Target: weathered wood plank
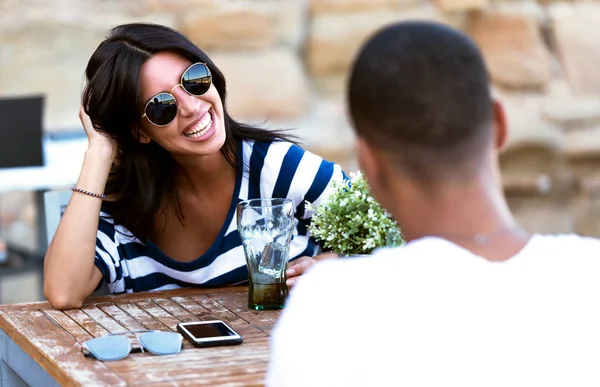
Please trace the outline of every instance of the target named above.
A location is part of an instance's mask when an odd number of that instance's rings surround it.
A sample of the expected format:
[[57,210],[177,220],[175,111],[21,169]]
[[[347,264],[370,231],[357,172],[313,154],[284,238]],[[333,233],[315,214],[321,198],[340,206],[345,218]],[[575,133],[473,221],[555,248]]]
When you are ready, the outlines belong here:
[[[216,384],[208,384],[216,387],[251,387],[264,386],[264,382],[262,380],[258,382],[250,381],[230,381],[222,383]],[[180,387],[197,386],[199,382],[195,380],[187,380],[183,381],[167,383],[152,384],[152,387],[162,387],[175,386]]]
[[87,306],[83,308],[82,307],[82,311],[98,324],[105,328],[108,332],[113,333],[120,333],[125,332],[128,330],[113,318],[100,309],[96,307]]
[[197,321],[207,321],[217,319],[217,317],[210,311],[198,303],[190,297],[172,297],[171,299],[175,302],[181,307],[185,309],[197,317]]
[[146,329],[151,330],[169,330],[168,326],[166,326],[147,312],[139,307],[133,303],[126,302],[117,304],[117,306],[132,317],[136,321]]
[[[128,383],[136,383],[149,384],[166,381],[193,380],[203,380],[216,379],[236,374],[265,373],[268,358],[268,347],[261,350],[247,351],[227,356],[216,356],[205,359],[200,355],[189,356],[174,355],[172,360],[165,357],[158,359],[150,359],[146,356],[139,356],[128,364],[119,365],[127,370],[126,379]],[[111,367],[115,372],[122,374],[117,366]],[[185,364],[185,372],[181,372],[182,364]]]
[[267,339],[262,342],[232,346],[228,346],[207,348],[192,348],[183,351],[176,355],[158,356],[147,353],[139,353],[133,354],[129,357],[120,361],[107,363],[113,370],[124,369],[133,370],[138,369],[143,370],[148,367],[159,365],[170,368],[180,369],[183,362],[189,362],[185,367],[214,367],[217,363],[219,366],[234,365],[245,359],[262,359],[269,354],[269,344]]
[[136,301],[136,305],[144,310],[171,330],[176,332],[176,326],[180,321],[174,317],[168,312],[159,306],[152,300],[142,300]]
[[94,337],[99,337],[105,335],[109,333],[105,328],[100,325],[81,310],[77,309],[63,311],[66,314]]
[[202,306],[208,310],[219,319],[224,321],[231,325],[234,330],[241,330],[248,327],[249,323],[225,307],[208,296],[201,295],[203,296],[192,296],[192,299]]
[[210,294],[211,298],[246,321],[268,334],[269,334],[276,320],[279,315],[279,311],[259,311],[248,309],[247,292],[233,292],[231,293],[220,293]]
[[57,324],[61,326],[64,330],[74,337],[77,342],[82,343],[85,341],[93,338],[89,332],[84,329],[75,321],[68,315],[63,312],[59,310],[49,308],[47,309],[42,309],[43,314],[44,313]]
[[[189,297],[173,297],[172,300],[177,302],[181,307],[189,311],[193,314],[198,317],[197,321],[219,320],[220,319],[231,324],[234,329],[245,339],[251,337],[257,333],[262,331],[247,322],[241,322],[235,326],[226,318],[234,318],[238,320],[240,316],[236,316],[233,312],[223,315],[223,309],[222,305],[219,313],[213,313],[212,311],[201,305],[195,300]],[[206,303],[209,305],[214,305],[208,297],[208,295],[201,295],[200,298],[207,298]]]
[[105,303],[100,303],[96,306],[108,315],[115,319],[118,323],[124,327],[129,331],[133,331],[146,330],[147,328],[137,321],[131,316],[117,306],[117,305]]
[[230,287],[214,289],[202,288],[183,288],[164,291],[150,292],[143,292],[123,294],[109,295],[97,297],[92,297],[84,302],[84,306],[89,304],[92,305],[99,303],[112,303],[117,304],[125,302],[134,302],[143,300],[152,299],[159,297],[165,298],[190,296],[218,292],[218,293],[237,292],[247,290],[247,286],[236,286],[234,287]]
[[80,345],[68,333],[55,323],[44,313],[38,310],[28,310],[21,312],[16,312],[10,319],[0,311],[0,318],[11,323],[12,327],[2,325],[2,329],[27,353],[59,383],[64,386],[90,385],[105,385],[124,386],[126,382],[102,363],[84,358]]
[[266,375],[264,371],[260,373],[250,373],[227,375],[219,377],[189,380],[194,383],[188,385],[203,386],[225,386],[229,387],[238,386],[260,386],[264,385]]
[[181,322],[189,322],[198,321],[197,317],[189,311],[184,308],[171,299],[159,298],[155,298],[154,302]]

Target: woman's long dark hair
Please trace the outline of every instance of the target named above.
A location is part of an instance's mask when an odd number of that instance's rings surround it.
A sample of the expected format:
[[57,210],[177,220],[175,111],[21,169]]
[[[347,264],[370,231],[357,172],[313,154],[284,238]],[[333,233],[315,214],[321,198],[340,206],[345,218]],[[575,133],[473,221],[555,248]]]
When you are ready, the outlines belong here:
[[96,130],[106,133],[118,143],[118,151],[106,185],[105,194],[112,199],[104,203],[104,207],[117,224],[123,225],[136,236],[142,240],[151,234],[155,216],[161,208],[176,209],[179,220],[184,221],[175,184],[177,165],[167,151],[154,142],[143,144],[139,142],[139,129],[142,125],[140,107],[144,103],[140,99],[140,85],[139,74],[141,65],[154,54],[160,52],[172,52],[192,62],[205,62],[212,74],[212,80],[223,102],[226,140],[221,150],[228,163],[234,167],[236,162],[236,145],[239,140],[273,141],[294,139],[281,131],[265,130],[236,122],[228,114],[226,108],[226,83],[223,75],[206,54],[180,33],[168,27],[152,24],[137,23],[118,26],[110,31],[107,39],[100,44],[89,61],[86,70],[87,85],[83,93],[83,105]]

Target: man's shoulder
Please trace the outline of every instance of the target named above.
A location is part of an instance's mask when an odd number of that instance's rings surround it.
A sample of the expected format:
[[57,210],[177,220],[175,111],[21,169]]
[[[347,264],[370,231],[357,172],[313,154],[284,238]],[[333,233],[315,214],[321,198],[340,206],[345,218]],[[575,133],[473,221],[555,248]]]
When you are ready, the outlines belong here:
[[600,239],[588,236],[583,236],[575,234],[534,234],[531,239],[527,247],[523,252],[525,254],[537,254],[541,251],[551,252],[555,255],[566,255],[571,256],[571,254],[576,253],[587,256],[591,255],[600,257]]

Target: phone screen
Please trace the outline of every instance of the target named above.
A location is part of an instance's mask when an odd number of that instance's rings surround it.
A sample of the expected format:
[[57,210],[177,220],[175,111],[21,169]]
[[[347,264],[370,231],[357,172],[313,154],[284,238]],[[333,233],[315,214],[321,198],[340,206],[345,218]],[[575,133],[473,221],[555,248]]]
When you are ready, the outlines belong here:
[[221,322],[215,322],[211,323],[184,324],[185,329],[189,331],[192,336],[199,339],[228,336],[237,336],[235,332],[234,332]]

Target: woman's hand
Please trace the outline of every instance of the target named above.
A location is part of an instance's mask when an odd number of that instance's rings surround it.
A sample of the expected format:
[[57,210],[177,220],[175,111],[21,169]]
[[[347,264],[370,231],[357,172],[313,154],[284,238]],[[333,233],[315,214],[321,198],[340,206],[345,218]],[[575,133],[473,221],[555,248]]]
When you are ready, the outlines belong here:
[[90,118],[85,112],[82,105],[79,112],[79,116],[89,141],[88,149],[107,154],[113,161],[116,154],[117,146],[116,141],[104,133],[98,131],[94,128]]
[[325,253],[312,257],[304,256],[297,259],[289,263],[287,268],[286,273],[287,278],[286,285],[290,288],[295,284],[297,277],[305,273],[308,268],[318,261],[326,259],[333,259],[338,257],[338,255],[334,253]]

